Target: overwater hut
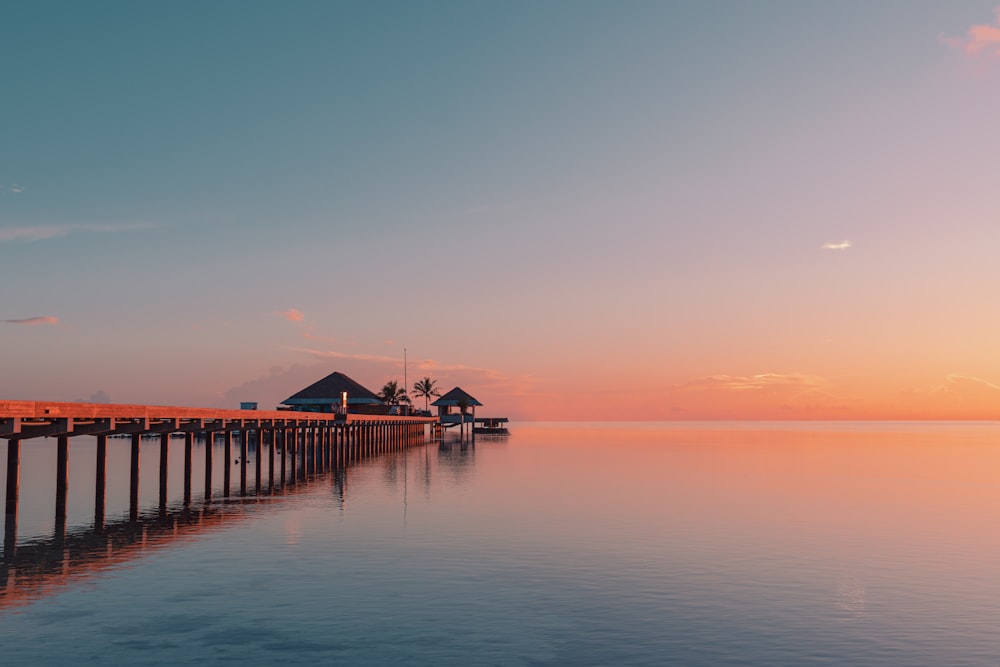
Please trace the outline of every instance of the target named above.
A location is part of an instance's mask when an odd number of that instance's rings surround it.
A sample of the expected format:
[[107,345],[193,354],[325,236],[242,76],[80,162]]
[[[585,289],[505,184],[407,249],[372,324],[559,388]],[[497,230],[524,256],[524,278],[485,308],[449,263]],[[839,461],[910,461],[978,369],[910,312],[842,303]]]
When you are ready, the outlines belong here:
[[[376,394],[351,378],[340,372],[334,372],[284,400],[281,404],[297,411],[334,413],[354,412],[368,412],[375,406],[383,406],[382,402]],[[346,406],[344,401],[346,396]]]
[[[455,387],[433,402],[431,405],[437,407],[440,424],[446,428],[455,425],[461,425],[464,432],[464,423],[475,421],[475,407],[484,405],[459,387]],[[468,415],[468,408],[472,408],[472,413]]]

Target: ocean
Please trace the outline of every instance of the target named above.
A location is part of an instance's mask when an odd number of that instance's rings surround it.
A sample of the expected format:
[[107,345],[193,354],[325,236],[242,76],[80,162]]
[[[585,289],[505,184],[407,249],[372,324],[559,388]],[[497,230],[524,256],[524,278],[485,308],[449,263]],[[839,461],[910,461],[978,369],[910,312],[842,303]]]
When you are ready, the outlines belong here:
[[[42,553],[38,566],[8,558],[0,585],[0,665],[342,664],[347,665],[872,665],[999,665],[1000,657],[1000,423],[521,423],[504,438],[446,439],[321,473],[270,495],[221,495],[222,473],[213,472],[213,497],[206,503],[197,464],[191,506],[183,506],[183,446],[170,444],[168,506],[158,504],[158,441],[143,442],[139,520],[128,530],[128,442],[109,442],[106,533],[94,534],[94,439],[71,439],[67,539],[54,545],[55,440],[41,439],[22,443],[16,554]],[[203,463],[203,443],[196,443],[194,461]],[[216,465],[230,465],[216,444]]]

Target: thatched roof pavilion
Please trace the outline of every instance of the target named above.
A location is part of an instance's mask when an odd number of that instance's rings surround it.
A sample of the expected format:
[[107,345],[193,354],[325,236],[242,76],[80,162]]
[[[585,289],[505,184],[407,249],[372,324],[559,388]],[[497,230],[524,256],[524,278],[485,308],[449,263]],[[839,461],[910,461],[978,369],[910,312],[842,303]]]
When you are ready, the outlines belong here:
[[284,400],[282,404],[290,406],[296,410],[315,412],[336,412],[342,410],[342,396],[346,391],[347,397],[347,407],[369,405],[379,405],[383,403],[375,393],[344,374],[339,372],[334,372]]
[[[484,405],[459,387],[456,387],[446,393],[431,404],[438,408],[438,418],[442,427],[448,428],[459,424],[464,435],[465,423],[475,423],[475,407]],[[458,415],[452,413],[452,407],[459,407]],[[472,407],[472,415],[467,414],[465,408]]]
[[474,408],[478,405],[483,405],[474,396],[460,387],[456,387],[430,405],[437,407],[439,415],[445,415],[450,413],[452,408],[464,405],[470,408]]
[[475,406],[482,406],[483,404],[459,387],[455,387],[430,404],[439,407],[452,407],[461,405],[464,401],[465,405],[470,407]]

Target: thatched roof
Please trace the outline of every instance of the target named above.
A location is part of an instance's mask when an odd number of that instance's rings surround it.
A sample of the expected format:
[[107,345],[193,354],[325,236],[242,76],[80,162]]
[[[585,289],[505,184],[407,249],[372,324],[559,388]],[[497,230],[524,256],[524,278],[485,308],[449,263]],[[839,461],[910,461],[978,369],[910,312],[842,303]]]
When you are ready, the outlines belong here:
[[435,401],[430,405],[437,406],[455,406],[459,405],[460,401],[464,400],[468,406],[482,406],[483,404],[459,387],[455,387]]
[[347,392],[349,405],[378,404],[382,402],[377,395],[354,380],[340,372],[335,372],[303,389],[281,403],[288,405],[313,405],[320,404],[327,405],[340,402],[342,393]]

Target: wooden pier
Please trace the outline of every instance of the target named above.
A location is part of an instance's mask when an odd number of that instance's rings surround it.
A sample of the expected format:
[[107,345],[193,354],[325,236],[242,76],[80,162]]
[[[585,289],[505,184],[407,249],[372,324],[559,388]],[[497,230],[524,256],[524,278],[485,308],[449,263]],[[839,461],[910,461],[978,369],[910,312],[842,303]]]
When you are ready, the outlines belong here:
[[[206,504],[212,501],[213,447],[221,438],[225,453],[223,498],[231,494],[234,456],[239,462],[239,496],[264,496],[295,485],[310,475],[342,468],[361,459],[426,443],[425,427],[436,422],[435,418],[419,417],[277,411],[228,410],[138,405],[10,401],[0,401],[0,438],[7,440],[6,496],[4,543],[4,561],[9,563],[17,560],[17,519],[22,441],[51,436],[57,440],[57,462],[55,492],[55,527],[51,545],[61,549],[66,542],[67,497],[70,459],[70,437],[94,436],[97,443],[93,533],[106,532],[107,445],[125,437],[121,445],[130,447],[129,523],[141,523],[139,500],[140,446],[143,436],[159,438],[159,518],[169,517],[167,491],[169,446],[175,444],[184,446],[183,510],[192,504],[192,454],[195,437],[205,441],[205,477],[202,498]],[[248,456],[254,455],[254,480],[247,480]],[[184,441],[172,443],[172,436],[181,436]]]

